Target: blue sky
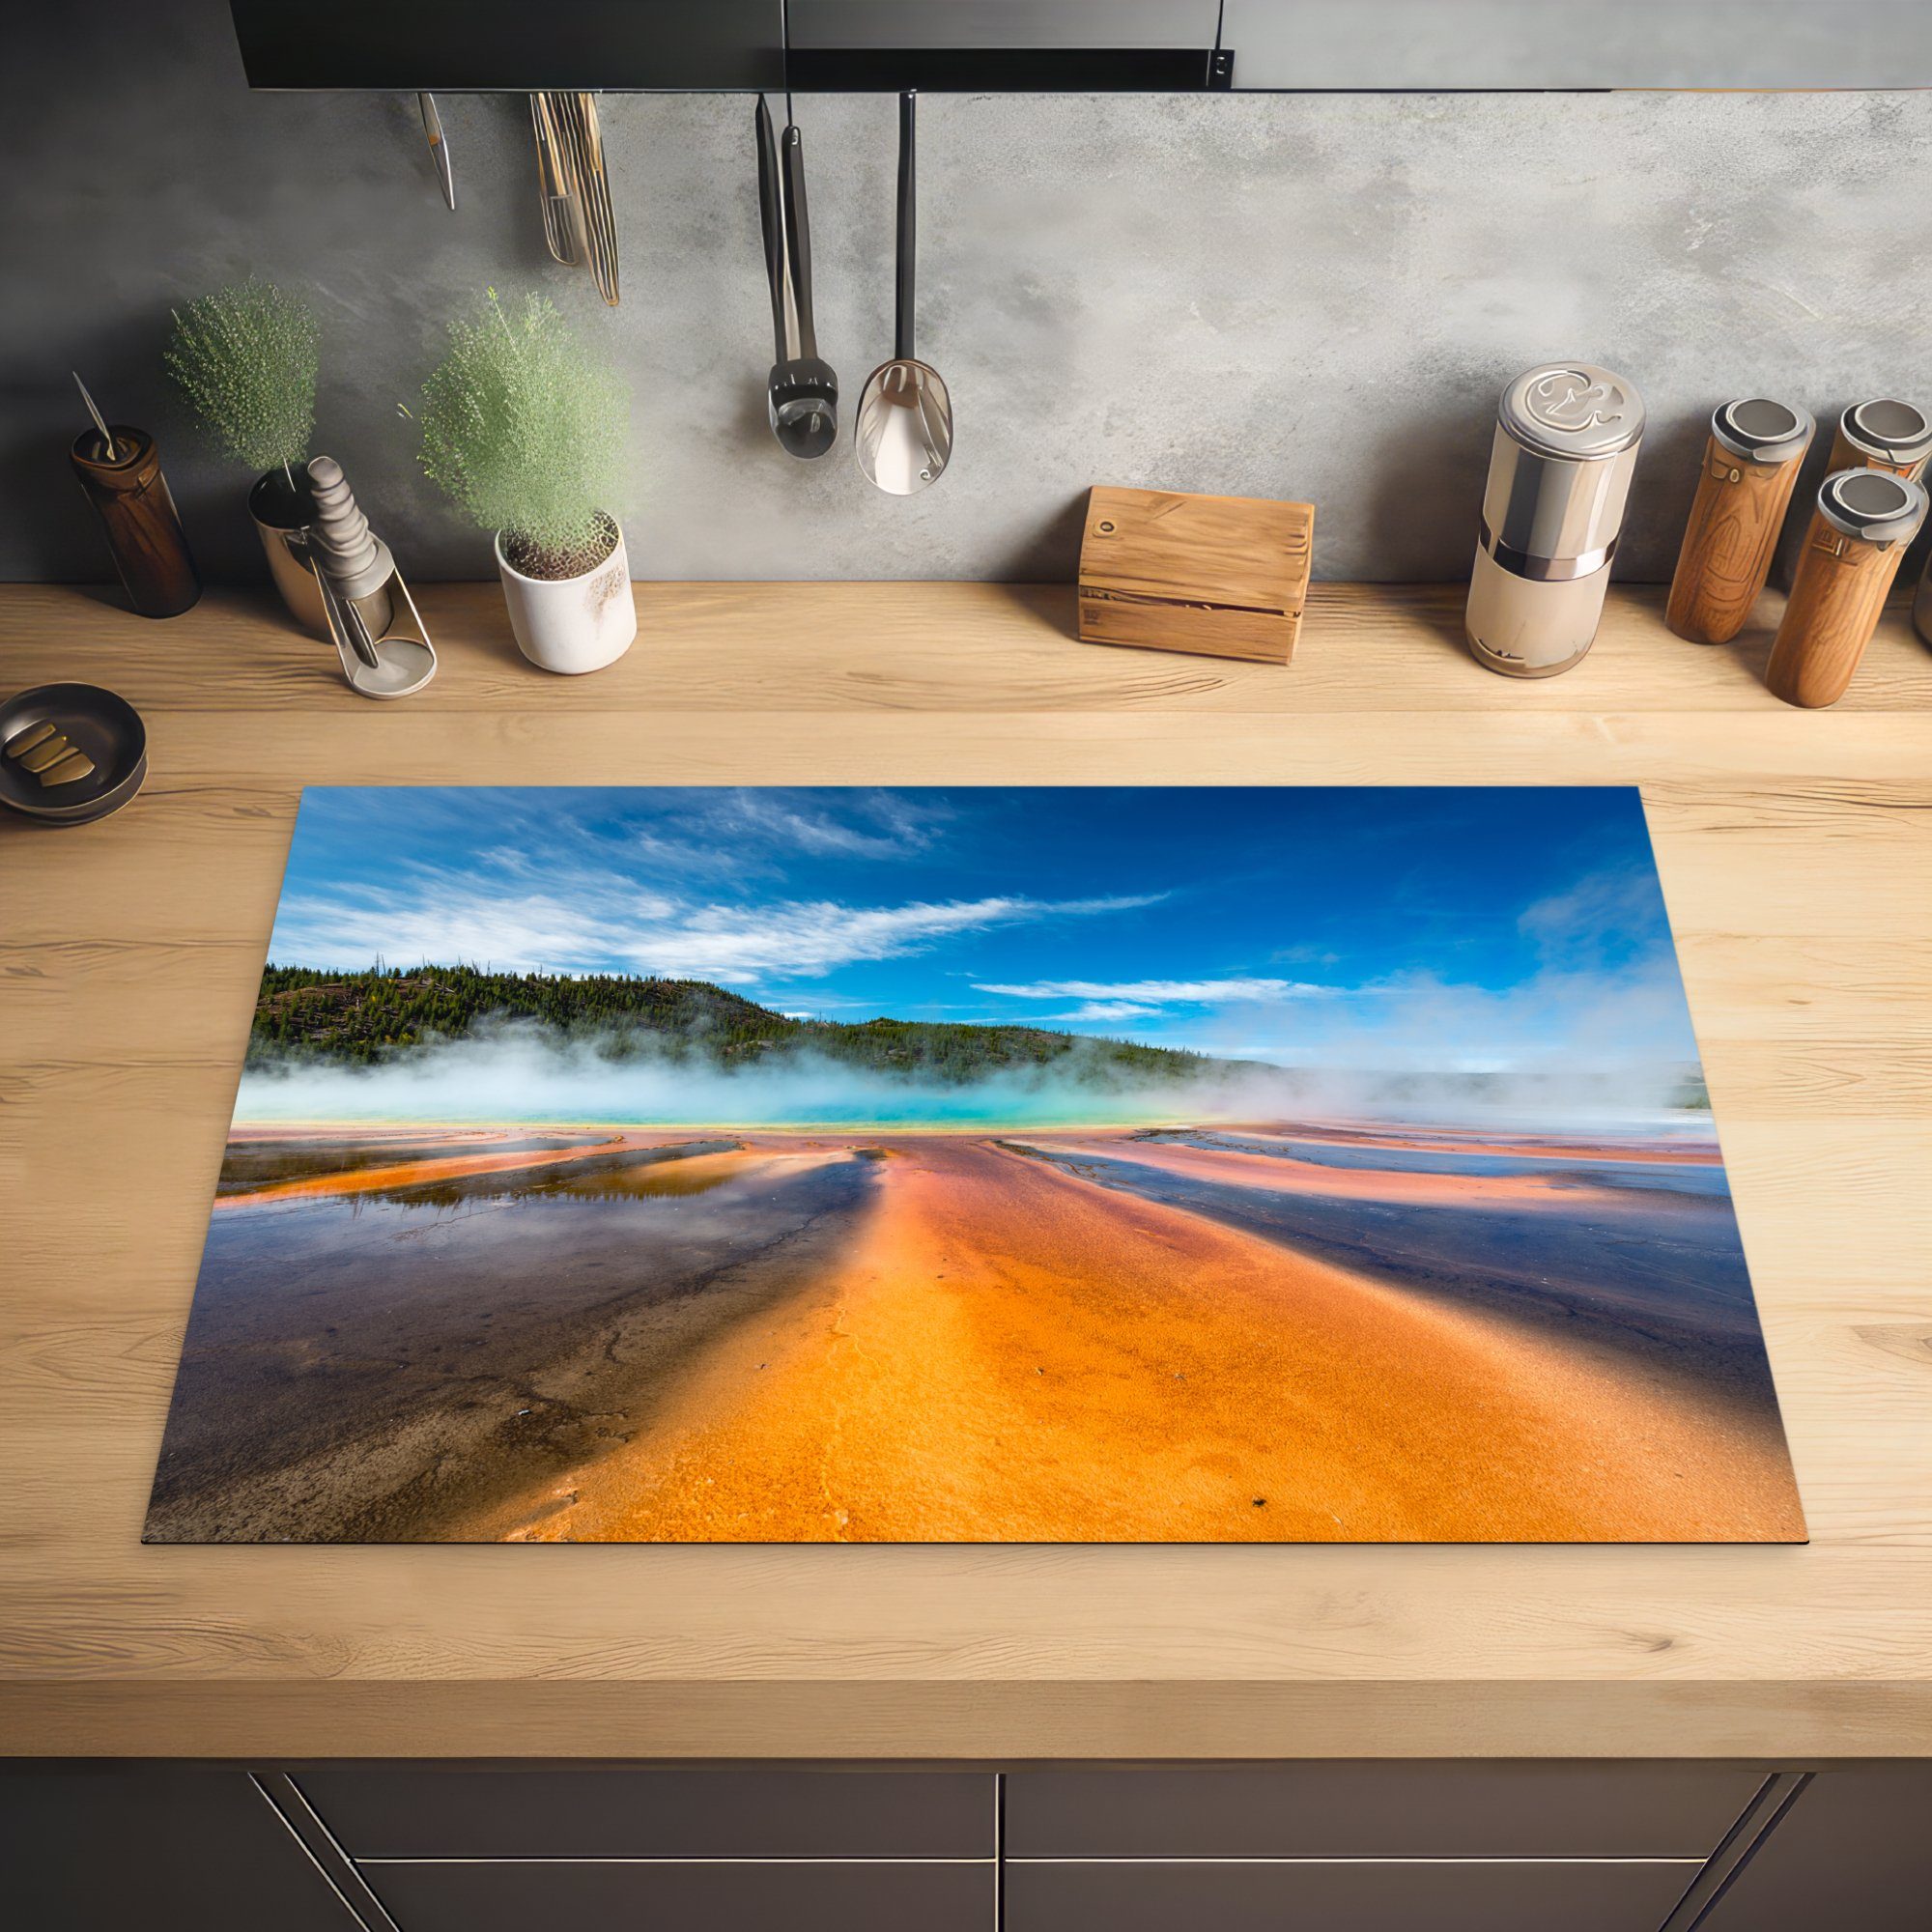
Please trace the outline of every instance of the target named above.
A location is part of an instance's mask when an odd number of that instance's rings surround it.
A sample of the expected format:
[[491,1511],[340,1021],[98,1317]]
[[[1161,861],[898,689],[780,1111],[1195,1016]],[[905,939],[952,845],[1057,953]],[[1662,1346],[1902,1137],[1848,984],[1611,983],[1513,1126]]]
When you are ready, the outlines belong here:
[[1033,1024],[1290,1064],[1494,1069],[1531,1065],[1685,1063],[1696,1058],[1637,793],[1628,788],[1065,788],[865,790],[311,788],[304,793],[270,953],[275,962],[344,968],[464,960],[503,970],[647,973],[713,980],[785,1012],[846,1020],[887,1016]]

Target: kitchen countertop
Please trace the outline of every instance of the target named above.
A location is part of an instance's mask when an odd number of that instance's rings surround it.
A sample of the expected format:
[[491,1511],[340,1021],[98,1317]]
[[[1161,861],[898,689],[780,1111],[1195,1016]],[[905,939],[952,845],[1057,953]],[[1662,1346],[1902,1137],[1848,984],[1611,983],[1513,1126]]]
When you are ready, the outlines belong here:
[[[0,1751],[28,1754],[1129,1758],[1306,1756],[1932,1757],[1932,659],[1894,610],[1845,701],[1826,714],[1787,710],[1758,683],[1777,597],[1735,647],[1689,646],[1662,629],[1662,591],[1616,591],[1595,653],[1566,677],[1522,683],[1485,674],[1460,645],[1460,588],[1317,586],[1291,669],[1075,644],[1067,588],[892,584],[639,584],[640,638],[626,660],[582,681],[545,677],[515,656],[495,585],[431,586],[420,600],[442,662],[433,687],[391,706],[349,694],[326,646],[291,631],[264,597],[225,591],[172,623],[143,623],[103,590],[0,587],[0,685],[80,677],[118,689],[148,718],[152,772],[130,810],[93,828],[51,830],[0,814]],[[141,1548],[141,1521],[300,782],[1641,782],[1813,1538],[1809,1548]]]

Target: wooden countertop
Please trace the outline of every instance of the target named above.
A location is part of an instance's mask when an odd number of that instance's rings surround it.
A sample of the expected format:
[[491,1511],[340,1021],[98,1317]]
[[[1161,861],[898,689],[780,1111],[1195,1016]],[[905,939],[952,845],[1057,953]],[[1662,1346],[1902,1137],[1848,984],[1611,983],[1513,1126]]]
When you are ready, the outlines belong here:
[[[1461,649],[1459,589],[1317,587],[1292,669],[1075,644],[1069,590],[981,585],[639,585],[640,639],[622,664],[582,681],[546,677],[515,657],[494,585],[443,586],[422,596],[442,671],[421,696],[385,706],[348,693],[326,647],[290,631],[263,599],[221,592],[173,623],[142,623],[102,592],[20,586],[0,590],[0,687],[76,677],[111,685],[144,711],[153,748],[145,794],[116,820],[57,832],[0,815],[0,1751],[42,1753],[916,1757],[1470,1755],[1932,1756],[1932,659],[1895,611],[1835,711],[1797,713],[1762,691],[1765,627],[1727,649],[1684,645],[1661,628],[1661,592],[1617,592],[1593,656],[1566,677],[1522,683],[1486,675]],[[1814,1542],[1807,1548],[149,1548],[137,1540],[299,785],[303,782],[1642,782]]]

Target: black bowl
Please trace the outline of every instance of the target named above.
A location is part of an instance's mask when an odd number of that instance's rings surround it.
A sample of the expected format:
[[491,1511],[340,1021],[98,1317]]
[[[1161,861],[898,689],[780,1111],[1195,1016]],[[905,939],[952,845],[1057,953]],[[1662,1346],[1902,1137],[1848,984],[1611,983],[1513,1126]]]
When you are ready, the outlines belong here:
[[[122,698],[106,689],[80,683],[43,685],[21,693],[0,706],[0,802],[44,824],[85,824],[110,814],[136,795],[146,775],[146,732],[139,715]],[[54,724],[93,763],[95,770],[82,779],[48,786],[5,752],[20,734],[43,723]]]

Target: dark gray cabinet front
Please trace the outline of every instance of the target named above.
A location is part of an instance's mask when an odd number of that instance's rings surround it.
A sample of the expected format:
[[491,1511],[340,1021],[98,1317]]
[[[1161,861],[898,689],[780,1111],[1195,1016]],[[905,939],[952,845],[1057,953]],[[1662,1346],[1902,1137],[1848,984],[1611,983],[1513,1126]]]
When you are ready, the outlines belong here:
[[1820,1771],[1698,1925],[1698,1932],[1924,1932],[1932,1925],[1932,1764],[1905,1764]]
[[25,1932],[361,1932],[334,1889],[242,1770],[221,1767],[19,1763],[0,1769],[0,1917]]
[[1007,1779],[1005,1849],[1009,1858],[1484,1858],[1704,1860],[1729,1832],[1762,1782],[1762,1773],[1723,1766],[1658,1764],[1391,1763],[1355,1762],[1242,1768],[1113,1770],[1086,1768],[1014,1772]]
[[1009,1863],[1006,1871],[1004,1932],[1656,1932],[1696,1873],[1696,1864],[1534,1861],[1140,1862]]
[[995,1853],[997,1783],[991,1773],[753,1769],[501,1768],[393,1764],[331,1766],[295,1772],[297,1784],[349,1856],[356,1860],[509,1859],[991,1859]]
[[888,1766],[327,1763],[275,1767],[13,1761],[0,1767],[0,1910],[29,1932],[1927,1932],[1932,1926],[1932,1765],[1904,1763],[1802,1771],[1704,1763],[1297,1762],[1273,1765],[927,1769]]
[[532,1928],[567,1928],[567,1932],[991,1932],[996,1922],[996,1881],[993,1863],[807,1862],[695,1863],[650,1861],[636,1862],[526,1862],[364,1865],[362,1874],[404,1932],[532,1932]]

